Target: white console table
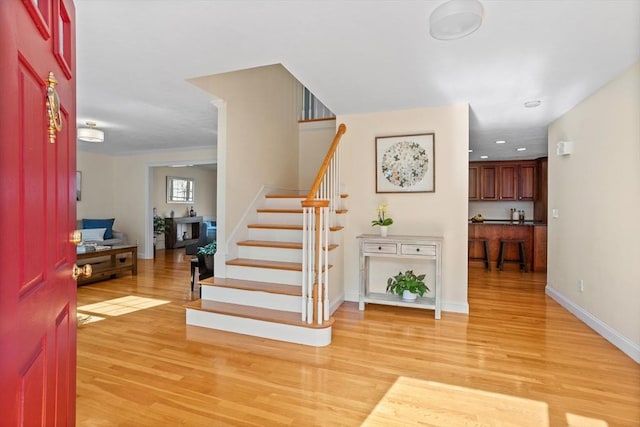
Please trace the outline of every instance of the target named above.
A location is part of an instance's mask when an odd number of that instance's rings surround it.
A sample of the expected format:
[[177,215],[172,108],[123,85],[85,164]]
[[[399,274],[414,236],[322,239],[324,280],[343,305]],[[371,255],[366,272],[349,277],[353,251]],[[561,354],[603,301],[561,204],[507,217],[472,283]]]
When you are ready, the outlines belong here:
[[[372,303],[416,308],[433,309],[435,313],[435,319],[440,319],[441,315],[442,258],[442,251],[443,237],[408,236],[392,235],[386,237],[370,234],[358,236],[359,244],[359,309],[364,311],[365,303]],[[435,262],[435,281],[426,283],[435,296],[433,298],[420,296],[416,302],[404,302],[400,296],[394,294],[370,292],[369,262],[371,257],[381,257],[420,260],[427,262]]]

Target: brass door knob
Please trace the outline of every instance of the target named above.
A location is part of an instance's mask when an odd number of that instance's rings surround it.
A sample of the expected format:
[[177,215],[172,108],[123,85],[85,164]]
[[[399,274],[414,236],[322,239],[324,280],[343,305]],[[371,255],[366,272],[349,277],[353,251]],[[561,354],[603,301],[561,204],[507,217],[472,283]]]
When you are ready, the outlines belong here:
[[78,230],[74,230],[72,233],[69,241],[75,245],[79,245],[82,241],[82,233]]
[[81,267],[80,267],[76,264],[75,263],[72,269],[72,276],[76,281],[81,275],[83,278],[87,278],[91,277],[92,273],[92,268],[91,264],[86,264]]

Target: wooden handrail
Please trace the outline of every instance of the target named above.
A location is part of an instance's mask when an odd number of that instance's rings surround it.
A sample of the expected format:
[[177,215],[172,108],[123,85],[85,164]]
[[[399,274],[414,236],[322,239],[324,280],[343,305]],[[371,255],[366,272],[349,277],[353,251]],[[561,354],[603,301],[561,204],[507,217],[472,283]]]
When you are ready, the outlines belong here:
[[307,201],[314,199],[323,178],[336,151],[342,136],[346,131],[346,126],[343,122],[338,126],[338,130],[331,145],[319,170],[316,176],[312,186],[306,198]]

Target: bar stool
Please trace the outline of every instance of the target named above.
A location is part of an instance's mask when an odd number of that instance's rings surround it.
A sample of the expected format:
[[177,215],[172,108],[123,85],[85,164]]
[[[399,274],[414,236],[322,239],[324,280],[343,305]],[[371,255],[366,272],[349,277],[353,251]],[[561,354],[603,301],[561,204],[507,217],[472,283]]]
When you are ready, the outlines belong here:
[[[501,239],[500,242],[499,252],[497,266],[497,270],[503,271],[503,267],[505,262],[516,262],[520,264],[520,269],[526,273],[528,270],[526,263],[525,240],[513,240]],[[504,260],[505,252],[505,246],[508,244],[517,244],[519,251],[519,260]]]
[[[480,260],[484,261],[487,271],[491,271],[490,260],[489,243],[488,239],[474,238],[469,238],[469,260]],[[471,254],[472,245],[477,242],[482,242],[484,250],[484,257],[472,257]]]

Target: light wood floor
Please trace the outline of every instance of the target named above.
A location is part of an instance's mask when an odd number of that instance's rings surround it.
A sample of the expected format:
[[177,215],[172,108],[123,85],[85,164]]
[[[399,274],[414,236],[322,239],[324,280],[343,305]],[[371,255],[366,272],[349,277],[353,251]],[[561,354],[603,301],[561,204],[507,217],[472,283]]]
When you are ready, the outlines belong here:
[[[185,326],[183,303],[195,298],[189,290],[189,260],[181,251],[159,251],[157,260],[139,260],[139,274],[78,287],[78,306],[129,296],[139,296],[138,309],[156,298],[158,305],[123,314],[131,302],[124,301],[100,321],[81,325],[78,330],[77,425],[82,426],[263,426],[280,425],[343,426],[436,425],[640,426],[640,366],[544,295],[545,275],[512,271],[486,273],[483,269],[470,268],[469,316],[444,312],[440,321],[435,321],[430,311],[370,305],[361,313],[355,303],[345,303],[335,314],[333,345],[319,349]],[[412,398],[407,404],[399,400],[405,394]]]

